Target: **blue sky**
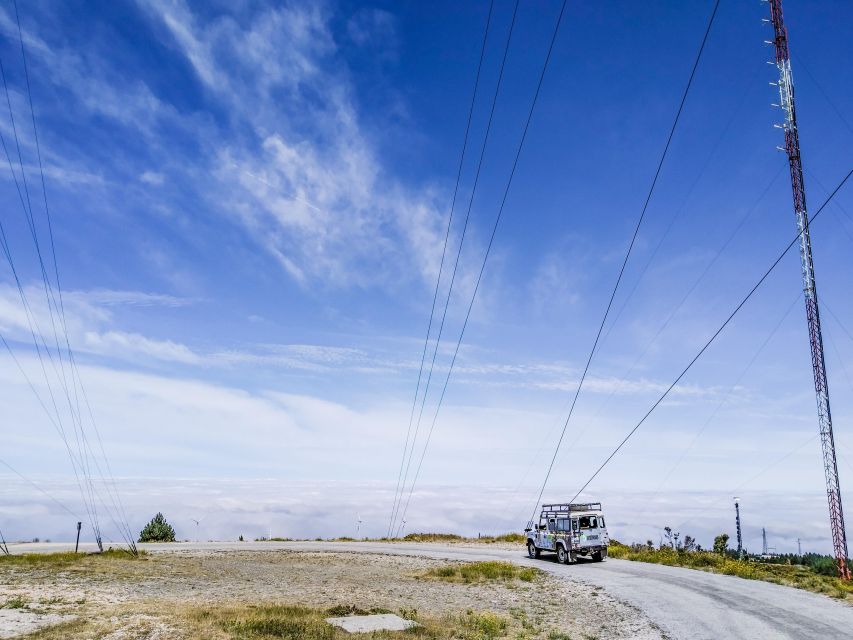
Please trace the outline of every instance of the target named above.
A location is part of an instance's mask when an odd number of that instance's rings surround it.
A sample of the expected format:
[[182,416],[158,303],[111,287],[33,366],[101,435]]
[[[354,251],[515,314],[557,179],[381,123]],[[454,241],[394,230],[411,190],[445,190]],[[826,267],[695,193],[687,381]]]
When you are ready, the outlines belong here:
[[[384,533],[403,445],[486,13],[485,3],[221,2],[138,1],[110,3],[21,3],[21,17],[72,345],[112,463],[137,521],[167,506],[188,538],[191,513],[211,513],[205,536],[224,537],[272,527],[292,535],[347,531],[333,513],[294,516],[310,500],[333,500],[343,512],[361,512],[368,533]],[[408,526],[473,531],[522,527],[556,438],[665,140],[713,3],[569,3],[532,126],[413,502]],[[780,121],[762,4],[723,1],[636,247],[546,496],[569,498],[723,320],[795,232],[781,138],[773,124]],[[829,549],[817,428],[797,257],[793,252],[674,393],[592,486],[589,495],[611,505],[621,538],[646,539],[697,504],[711,504],[688,529],[701,538],[732,527],[728,506],[734,489],[752,503],[754,536],[765,523],[791,549],[797,536]],[[847,61],[853,18],[850,3],[786,1],[809,203],[815,208],[851,167],[853,74]],[[445,335],[455,341],[500,200],[559,3],[521,1]],[[848,187],[812,228],[818,278],[824,321],[842,489],[853,481],[853,336],[852,301],[853,197]],[[9,355],[2,355],[5,461],[77,508],[68,455]],[[28,181],[39,184],[14,8],[0,3],[0,48]],[[65,517],[56,505],[11,477],[5,493],[7,537],[62,536]],[[4,227],[36,315],[49,323],[33,247],[8,169],[0,181]],[[513,4],[497,0],[459,199],[466,203]],[[6,263],[0,271],[0,330],[34,381],[40,374],[11,273]],[[789,508],[792,498],[815,506],[807,528]],[[445,374],[453,344],[440,348],[437,377]],[[659,328],[706,269],[706,273],[663,331]],[[0,131],[11,141],[11,121],[4,105]],[[453,251],[459,242],[461,207],[450,237]],[[36,210],[39,232],[46,238],[44,210]]]

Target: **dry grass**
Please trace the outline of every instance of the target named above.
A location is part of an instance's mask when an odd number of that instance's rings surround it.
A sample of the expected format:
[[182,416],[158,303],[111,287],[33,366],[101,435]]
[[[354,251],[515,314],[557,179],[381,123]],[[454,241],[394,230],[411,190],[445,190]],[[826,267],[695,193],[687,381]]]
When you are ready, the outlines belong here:
[[469,541],[484,543],[515,543],[526,544],[526,537],[524,534],[515,532],[510,532],[501,535],[493,536],[485,536],[478,538],[473,538]]
[[408,534],[402,538],[389,538],[385,537],[377,538],[355,538],[347,536],[325,539],[320,538],[310,539],[296,539],[276,537],[269,538],[265,537],[256,538],[255,542],[327,541],[332,542],[407,542],[460,543],[516,543],[523,544],[527,540],[523,533],[511,532],[494,536],[466,537],[451,533],[429,532],[416,532]]
[[651,549],[644,547],[632,547],[612,542],[607,552],[610,557],[636,561],[683,567],[736,576],[747,579],[760,580],[824,594],[844,600],[853,597],[853,583],[842,581],[837,578],[816,573],[805,566],[768,564],[749,561],[739,561],[720,554],[709,552],[686,552],[674,550],[669,548]]
[[[182,552],[152,553],[138,560],[87,556],[69,565],[48,564],[7,566],[0,576],[7,580],[0,604],[38,614],[76,618],[50,621],[51,626],[24,637],[28,640],[256,640],[293,637],[350,637],[316,624],[318,617],[390,612],[418,621],[423,628],[403,634],[377,634],[376,638],[419,638],[479,640],[511,638],[515,640],[559,640],[567,633],[577,640],[588,630],[603,638],[630,638],[634,630],[648,627],[639,615],[614,602],[563,585],[534,570],[498,563],[455,564],[448,570],[442,561],[406,556],[380,556],[351,553],[272,551]],[[430,569],[441,575],[425,576]]]
[[128,551],[110,549],[100,553],[80,553],[68,552],[46,553],[35,553],[15,555],[0,555],[0,568],[14,566],[56,568],[80,564],[118,560],[125,561],[134,561],[148,554],[144,551],[139,551],[137,556],[133,556]]
[[404,541],[415,542],[459,542],[465,539],[461,536],[456,534],[444,533],[409,533],[403,539]]
[[[250,604],[234,603],[203,607],[178,607],[160,604],[155,615],[153,605],[133,610],[126,608],[105,613],[101,618],[82,617],[23,636],[22,640],[80,640],[94,638],[122,638],[128,640],[142,640],[154,637],[215,640],[342,640],[352,635],[327,623],[325,618],[346,615],[361,615],[389,611],[385,610],[364,611],[356,607],[338,606],[327,609],[287,604]],[[389,640],[496,640],[509,637],[522,638],[544,637],[530,635],[517,620],[490,612],[470,611],[438,617],[420,616],[416,609],[400,610],[401,617],[416,621],[419,625],[406,631],[384,631],[372,633],[367,638]]]
[[[198,637],[223,638],[230,640],[271,640],[275,639],[326,640],[337,640],[353,636],[326,623],[324,618],[341,615],[341,608],[322,609],[290,605],[238,605],[230,607],[202,608],[189,612],[188,617]],[[470,612],[438,618],[420,617],[415,610],[401,611],[403,617],[416,620],[418,626],[406,631],[385,631],[371,634],[370,638],[397,639],[430,639],[441,640],[455,638],[462,640],[489,640],[505,637],[511,620],[490,612]],[[370,613],[352,607],[356,614]]]
[[541,572],[537,569],[531,568],[524,568],[508,562],[494,561],[483,561],[460,564],[450,564],[429,570],[422,574],[422,577],[449,582],[466,583],[497,582],[510,582],[516,580],[531,582]]

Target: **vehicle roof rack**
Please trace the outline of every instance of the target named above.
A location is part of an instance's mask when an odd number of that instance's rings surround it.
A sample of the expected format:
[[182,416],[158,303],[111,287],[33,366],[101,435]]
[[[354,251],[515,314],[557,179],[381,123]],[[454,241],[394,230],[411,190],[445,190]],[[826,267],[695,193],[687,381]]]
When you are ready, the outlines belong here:
[[540,517],[556,517],[561,515],[579,512],[598,511],[602,511],[601,502],[597,503],[574,503],[542,504],[542,512]]

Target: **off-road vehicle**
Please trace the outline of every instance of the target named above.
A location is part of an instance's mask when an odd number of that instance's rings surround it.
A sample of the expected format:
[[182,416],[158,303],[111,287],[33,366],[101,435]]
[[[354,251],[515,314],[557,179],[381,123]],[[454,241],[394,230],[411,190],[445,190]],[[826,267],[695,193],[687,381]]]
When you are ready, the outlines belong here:
[[599,562],[606,558],[609,539],[600,503],[576,503],[574,504],[543,504],[538,524],[531,520],[525,530],[528,553],[531,558],[539,558],[542,551],[556,553],[558,562],[568,564],[576,562],[579,557],[587,558]]

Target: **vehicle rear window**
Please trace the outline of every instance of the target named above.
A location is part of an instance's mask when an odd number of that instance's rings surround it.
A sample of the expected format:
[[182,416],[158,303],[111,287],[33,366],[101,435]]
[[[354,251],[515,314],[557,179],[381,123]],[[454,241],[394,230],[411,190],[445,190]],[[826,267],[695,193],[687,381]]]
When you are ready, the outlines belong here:
[[581,530],[597,528],[599,526],[598,522],[598,518],[595,516],[581,516],[579,519],[579,526]]

